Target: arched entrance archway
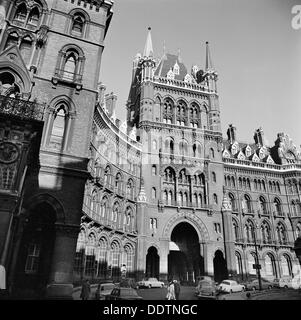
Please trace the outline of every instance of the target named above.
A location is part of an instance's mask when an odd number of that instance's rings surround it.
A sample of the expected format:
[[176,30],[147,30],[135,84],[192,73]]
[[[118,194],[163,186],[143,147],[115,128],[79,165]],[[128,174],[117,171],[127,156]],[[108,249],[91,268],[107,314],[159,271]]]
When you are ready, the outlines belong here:
[[26,292],[26,296],[34,296],[41,297],[43,294],[49,279],[53,251],[55,238],[55,230],[56,214],[52,206],[44,202],[37,205],[25,221],[24,227],[20,243],[19,253],[17,258],[16,269],[14,284],[14,291],[16,295],[21,294],[23,297]]
[[189,223],[185,222],[182,222],[175,226],[171,234],[171,239],[168,258],[168,277],[178,279],[182,282],[192,282],[196,281],[199,276],[204,274],[204,260],[200,253],[200,249],[199,238],[197,233],[193,226]]
[[148,251],[146,258],[146,277],[155,277],[159,279],[159,256],[157,250],[154,246],[153,246],[149,248]]
[[214,279],[216,282],[220,282],[223,280],[228,278],[228,273],[227,268],[226,261],[221,250],[217,250],[215,253],[215,256],[213,260],[214,268]]

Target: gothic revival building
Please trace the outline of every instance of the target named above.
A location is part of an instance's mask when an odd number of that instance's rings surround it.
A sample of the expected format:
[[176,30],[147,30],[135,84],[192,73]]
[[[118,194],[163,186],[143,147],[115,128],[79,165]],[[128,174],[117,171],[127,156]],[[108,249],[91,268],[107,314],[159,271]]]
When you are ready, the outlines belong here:
[[195,65],[189,71],[179,55],[164,53],[160,59],[155,59],[149,30],[143,54],[137,54],[133,63],[132,81],[127,106],[127,122],[122,124],[115,116],[116,95],[102,93],[94,114],[94,126],[91,145],[90,175],[86,188],[81,231],[77,246],[75,269],[75,280],[85,276],[93,279],[118,278],[121,264],[126,264],[130,275],[137,278],[152,276],[165,280],[169,277],[177,277],[183,281],[194,282],[201,274],[213,275],[217,281],[230,277],[247,280],[256,275],[255,265],[261,264],[261,275],[268,279],[292,275],[294,265],[297,261],[293,249],[293,242],[300,231],[301,221],[300,190],[300,154],[287,135],[279,134],[273,147],[266,146],[262,129],[256,130],[254,137],[255,143],[240,143],[236,137],[236,128],[230,124],[226,140],[222,137],[217,86],[217,73],[212,64],[208,42],[206,46],[206,59],[204,71]]
[[6,286],[13,295],[29,296],[35,293],[38,297],[45,293],[50,297],[71,297],[73,286],[73,266],[77,240],[82,212],[84,191],[88,173],[89,147],[93,116],[98,94],[98,83],[103,44],[112,16],[112,0],[95,0],[83,1],[62,0],[58,1],[44,0],[21,0],[11,1],[5,0],[1,2],[0,67],[0,112],[1,116],[0,133],[0,263],[6,269]]
[[126,264],[127,276],[139,279],[150,276],[165,280],[174,276],[185,282],[194,282],[201,274],[213,275],[217,282],[228,277],[244,279],[252,277],[256,271],[253,266],[260,264],[262,276],[269,279],[292,275],[292,267],[297,261],[292,245],[301,228],[301,155],[287,135],[279,134],[274,146],[266,146],[262,129],[255,130],[254,143],[243,143],[237,140],[235,127],[230,125],[225,140],[222,135],[216,71],[212,64],[209,47],[206,42],[206,60],[204,70],[195,65],[189,71],[180,56],[165,52],[159,60],[155,58],[149,29],[143,54],[137,54],[133,62],[132,78],[127,106],[127,119],[123,123],[115,117],[117,95],[105,93],[105,86],[98,83],[103,44],[112,16],[112,0],[62,0],[58,1],[34,0],[4,1],[0,5],[0,179],[0,265],[5,267],[7,287],[13,295],[28,296],[45,294],[49,297],[71,297],[74,284],[86,277],[94,281],[101,279],[119,279],[121,266]]

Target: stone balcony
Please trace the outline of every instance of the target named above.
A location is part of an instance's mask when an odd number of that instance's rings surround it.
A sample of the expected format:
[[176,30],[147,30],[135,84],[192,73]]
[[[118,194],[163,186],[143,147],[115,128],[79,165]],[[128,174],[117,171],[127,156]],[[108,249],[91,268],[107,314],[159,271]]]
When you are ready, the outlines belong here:
[[44,113],[46,105],[28,101],[17,98],[8,97],[6,96],[0,95],[0,114],[16,117],[23,120],[34,120],[43,121]]

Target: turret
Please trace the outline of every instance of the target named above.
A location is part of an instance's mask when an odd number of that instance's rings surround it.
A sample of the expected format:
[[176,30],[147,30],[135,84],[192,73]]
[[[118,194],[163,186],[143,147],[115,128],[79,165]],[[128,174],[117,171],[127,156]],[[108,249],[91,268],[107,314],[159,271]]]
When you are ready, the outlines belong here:
[[209,90],[213,92],[217,92],[217,88],[216,84],[218,77],[218,75],[213,65],[210,51],[209,42],[206,42],[206,57],[205,72],[204,77]]
[[114,115],[115,115],[116,103],[117,99],[117,95],[115,95],[112,91],[110,94],[106,94],[105,97],[105,103],[109,118],[110,117]]
[[149,26],[147,38],[144,49],[143,56],[140,61],[141,68],[142,72],[141,81],[141,89],[140,112],[140,122],[146,120],[153,121],[153,109],[154,105],[153,96],[153,82],[152,84],[153,76],[153,71],[156,64],[153,58],[154,54],[152,43],[151,33],[151,29]]

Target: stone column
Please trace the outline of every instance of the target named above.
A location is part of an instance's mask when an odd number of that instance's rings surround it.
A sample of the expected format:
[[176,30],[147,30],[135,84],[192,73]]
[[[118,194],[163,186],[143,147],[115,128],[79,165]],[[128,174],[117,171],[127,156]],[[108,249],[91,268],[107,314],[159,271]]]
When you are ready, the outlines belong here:
[[145,248],[146,230],[146,226],[148,222],[146,219],[147,213],[147,209],[146,205],[147,203],[147,199],[144,188],[144,182],[141,178],[141,182],[139,194],[137,198],[136,223],[136,230],[140,236],[138,239],[136,255],[136,276],[138,280],[142,280],[144,276],[146,267],[146,255],[147,253]]
[[224,236],[225,256],[227,265],[228,273],[229,274],[236,274],[235,261],[235,244],[233,227],[232,222],[232,211],[231,204],[226,194],[224,194],[224,196],[222,204],[222,211]]
[[203,253],[204,263],[204,274],[210,276],[214,276],[213,257],[213,250],[211,247],[213,246],[209,243],[202,243],[201,248],[202,248],[201,251]]
[[159,269],[160,276],[160,280],[163,281],[167,281],[168,279],[168,263],[169,245],[169,239],[160,239],[160,271]]
[[73,287],[73,271],[74,259],[79,229],[79,225],[72,225],[56,224],[56,235],[53,254],[51,271],[50,274],[50,278],[46,293],[47,298],[56,299],[72,299]]

